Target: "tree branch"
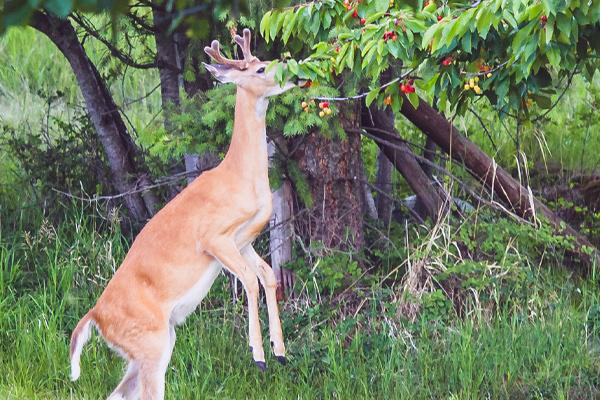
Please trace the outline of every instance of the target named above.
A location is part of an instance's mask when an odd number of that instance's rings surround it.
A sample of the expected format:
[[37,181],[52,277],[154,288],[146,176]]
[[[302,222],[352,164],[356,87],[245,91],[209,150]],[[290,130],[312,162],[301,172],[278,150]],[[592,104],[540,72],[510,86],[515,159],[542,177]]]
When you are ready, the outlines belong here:
[[139,69],[147,69],[156,68],[159,66],[156,61],[147,63],[139,63],[134,60],[128,55],[119,50],[116,46],[98,32],[79,15],[75,13],[70,16],[79,26],[85,30],[85,32],[99,41],[109,50],[112,55],[128,66]]

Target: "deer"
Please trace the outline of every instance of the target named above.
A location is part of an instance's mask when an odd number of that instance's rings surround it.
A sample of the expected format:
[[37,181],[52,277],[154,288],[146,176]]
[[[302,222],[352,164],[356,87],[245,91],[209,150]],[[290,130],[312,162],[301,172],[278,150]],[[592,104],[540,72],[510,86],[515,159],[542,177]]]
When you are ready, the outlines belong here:
[[235,84],[237,88],[232,139],[225,157],[218,166],[201,174],[148,221],[135,239],[123,261],[92,308],[80,320],[72,333],[70,347],[71,378],[74,382],[80,375],[80,359],[83,347],[90,337],[91,330],[94,326],[108,345],[122,356],[128,365],[124,376],[108,400],[139,398],[146,400],[164,399],[165,375],[176,340],[175,326],[181,324],[197,307],[209,291],[222,268],[234,275],[243,284],[248,304],[248,341],[254,362],[261,371],[266,370],[266,364],[258,310],[259,280],[264,289],[268,315],[269,334],[273,353],[279,363],[286,364],[286,352],[276,296],[276,278],[269,264],[260,257],[253,247],[253,242],[268,222],[272,211],[271,196],[268,177],[268,161],[265,118],[270,97],[282,93],[298,85],[289,81],[276,83],[274,69],[268,70],[269,62],[261,61],[250,52],[251,32],[245,28],[242,37],[235,35],[235,41],[242,49],[243,59],[228,59],[221,54],[219,41],[215,40],[203,50],[216,63],[203,65],[218,82]]

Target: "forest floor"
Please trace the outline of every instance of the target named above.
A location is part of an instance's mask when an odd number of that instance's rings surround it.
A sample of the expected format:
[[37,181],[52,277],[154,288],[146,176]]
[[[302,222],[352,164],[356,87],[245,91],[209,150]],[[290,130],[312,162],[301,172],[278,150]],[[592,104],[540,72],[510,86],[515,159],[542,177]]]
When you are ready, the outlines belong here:
[[[317,299],[302,295],[287,301],[283,307],[282,316],[289,361],[286,366],[279,365],[271,354],[267,358],[268,370],[262,374],[253,364],[246,340],[246,313],[243,299],[233,300],[225,277],[220,277],[200,309],[177,330],[178,339],[166,378],[168,399],[351,399],[439,399],[443,398],[466,399],[508,398],[513,399],[591,399],[600,397],[600,291],[595,273],[583,278],[558,268],[550,272],[541,264],[537,267],[520,267],[529,275],[523,297],[495,308],[473,307],[459,315],[436,317],[446,304],[426,306],[418,318],[412,320],[398,317],[397,290],[394,286],[370,283],[353,293],[354,299],[345,304],[325,295]],[[69,382],[68,343],[70,332],[78,320],[94,302],[126,251],[128,244],[117,228],[98,227],[81,212],[55,227],[47,221],[22,219],[9,225],[5,219],[0,227],[0,399],[104,399],[117,384],[125,365],[95,334],[83,351],[81,378],[76,382]],[[266,321],[263,309],[263,329]]]

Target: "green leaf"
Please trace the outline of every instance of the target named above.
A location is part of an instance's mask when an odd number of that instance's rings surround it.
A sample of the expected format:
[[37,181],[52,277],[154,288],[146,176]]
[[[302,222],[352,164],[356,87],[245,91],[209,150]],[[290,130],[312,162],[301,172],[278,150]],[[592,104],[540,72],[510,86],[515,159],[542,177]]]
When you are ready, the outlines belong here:
[[421,45],[422,49],[426,49],[431,42],[434,36],[437,32],[438,30],[442,28],[442,24],[435,24],[431,26],[430,26],[424,34],[423,37]]
[[388,44],[388,49],[390,53],[395,58],[400,58],[401,47],[398,41],[389,41]]
[[266,34],[266,33],[269,26],[272,13],[271,11],[267,11],[261,20],[259,28],[260,34],[264,37],[266,42],[268,43],[271,36]]
[[299,14],[290,12],[286,16],[283,22],[283,26],[284,28],[282,38],[284,44],[288,44],[287,43],[294,27],[298,15]]
[[270,39],[273,40],[275,39],[278,32],[278,25],[277,21],[281,16],[281,14],[279,14],[275,11],[273,11],[271,16],[270,19]]
[[370,105],[377,97],[379,93],[380,89],[379,87],[369,91],[369,92],[366,97],[365,101],[367,106],[371,106]]
[[348,54],[346,58],[346,64],[351,71],[353,69],[354,59],[354,53],[355,49],[354,45],[351,45],[348,51]]
[[370,3],[374,4],[374,12],[376,13],[385,12],[388,10],[389,4],[389,0],[375,0]]
[[287,63],[289,70],[292,74],[297,75],[299,71],[299,69],[297,61],[293,59],[290,59]]
[[570,17],[564,14],[558,14],[556,18],[556,23],[559,30],[567,36],[571,36],[571,25],[572,17]]
[[477,17],[477,25],[476,25],[479,36],[485,40],[489,31],[491,27],[491,21],[495,14],[489,11],[487,7],[482,8]]
[[415,19],[405,19],[404,22],[405,26],[411,31],[415,33],[418,33],[423,32],[427,29],[425,24],[423,21]]
[[418,109],[419,103],[420,100],[418,95],[416,94],[418,93],[409,93],[407,96],[412,106],[416,109]]
[[546,55],[550,63],[553,67],[558,68],[560,67],[561,57],[560,52],[557,46],[553,45],[554,46],[547,46],[546,51]]
[[73,0],[47,0],[44,4],[44,8],[59,17],[64,18],[68,16],[71,11],[73,7]]
[[367,43],[367,44],[363,46],[363,48],[361,52],[361,56],[364,57],[375,44],[376,46],[377,41],[376,40],[372,40],[368,42]]
[[314,34],[312,35],[317,35],[319,31],[320,27],[321,21],[319,13],[315,13],[312,17],[312,20],[310,26],[310,32]]

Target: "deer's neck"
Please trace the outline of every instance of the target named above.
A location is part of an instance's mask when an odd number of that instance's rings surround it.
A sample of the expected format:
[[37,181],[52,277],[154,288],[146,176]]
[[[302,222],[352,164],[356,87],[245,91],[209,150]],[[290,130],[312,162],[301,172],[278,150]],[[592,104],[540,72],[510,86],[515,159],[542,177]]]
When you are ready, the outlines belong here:
[[238,86],[237,90],[233,132],[231,143],[224,160],[228,166],[243,175],[251,177],[254,179],[268,180],[268,156],[266,138],[266,113],[268,105],[268,100],[263,97],[257,97],[246,90]]

